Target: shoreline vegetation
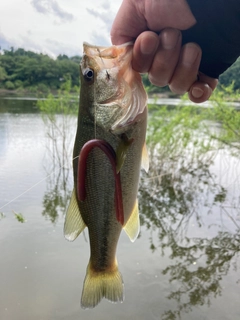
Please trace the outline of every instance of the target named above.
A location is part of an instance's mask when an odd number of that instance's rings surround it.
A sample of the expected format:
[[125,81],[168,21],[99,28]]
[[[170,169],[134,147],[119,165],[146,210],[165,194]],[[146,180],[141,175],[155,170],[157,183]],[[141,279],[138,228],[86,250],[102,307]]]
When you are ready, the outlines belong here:
[[[69,80],[71,81],[71,86],[70,91],[74,93],[78,92],[80,84],[79,79],[79,65],[81,60],[81,56],[68,57],[67,55],[63,54],[58,55],[56,59],[54,59],[45,54],[25,50],[21,48],[15,49],[12,46],[10,50],[3,50],[3,52],[0,56],[0,95],[23,95],[46,95],[50,93],[57,94],[63,84]],[[233,83],[232,89],[235,91],[240,89],[240,57],[224,74],[220,76],[219,83],[219,87],[223,86],[227,87]],[[180,97],[171,93],[168,87],[157,87],[151,84],[146,74],[142,76],[144,85],[149,95],[150,96],[165,97]]]

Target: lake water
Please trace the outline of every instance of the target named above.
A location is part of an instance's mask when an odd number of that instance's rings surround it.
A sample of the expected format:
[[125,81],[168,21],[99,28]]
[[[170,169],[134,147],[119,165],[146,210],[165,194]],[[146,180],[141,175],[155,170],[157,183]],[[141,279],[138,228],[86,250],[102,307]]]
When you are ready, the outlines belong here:
[[[231,156],[229,149],[217,152],[210,167],[188,167],[173,184],[167,174],[160,181],[156,175],[152,164],[149,175],[142,175],[139,197],[141,218],[141,234],[135,243],[131,243],[123,231],[119,242],[117,254],[119,266],[125,285],[125,301],[121,304],[112,304],[104,299],[94,310],[81,310],[80,305],[81,290],[89,257],[88,236],[86,232],[72,243],[66,241],[63,236],[64,216],[73,184],[72,178],[71,159],[59,158],[54,145],[47,135],[49,130],[32,102],[4,100],[0,100],[0,294],[0,320],[93,320],[123,319],[130,320],[160,319],[209,320],[240,320],[240,263],[239,259],[240,245],[240,167],[238,158]],[[68,118],[71,124],[67,132],[67,152],[71,152],[73,146],[76,127],[76,118]],[[17,221],[16,214],[22,214],[25,223]],[[62,119],[60,114],[58,120],[60,124]]]

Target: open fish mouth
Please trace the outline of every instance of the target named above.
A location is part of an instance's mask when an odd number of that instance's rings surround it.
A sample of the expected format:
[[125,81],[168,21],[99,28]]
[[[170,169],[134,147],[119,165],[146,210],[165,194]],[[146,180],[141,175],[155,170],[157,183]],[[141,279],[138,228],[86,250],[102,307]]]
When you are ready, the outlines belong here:
[[119,65],[120,62],[124,60],[126,65],[127,65],[131,62],[132,54],[132,50],[133,42],[129,42],[119,46],[103,47],[95,46],[84,42],[83,47],[83,53],[90,58],[95,60],[95,61],[98,65],[100,69],[109,68],[109,69]]
[[108,127],[111,132],[118,134],[126,127],[134,123],[139,115],[144,112],[147,102],[147,95],[142,85],[141,76],[133,70],[131,65],[132,55],[132,49],[133,43],[130,42],[123,45],[107,47],[100,47],[94,46],[84,43],[84,55],[81,67],[83,73],[90,69],[94,71],[95,77],[94,82],[96,99],[94,119],[103,126]]

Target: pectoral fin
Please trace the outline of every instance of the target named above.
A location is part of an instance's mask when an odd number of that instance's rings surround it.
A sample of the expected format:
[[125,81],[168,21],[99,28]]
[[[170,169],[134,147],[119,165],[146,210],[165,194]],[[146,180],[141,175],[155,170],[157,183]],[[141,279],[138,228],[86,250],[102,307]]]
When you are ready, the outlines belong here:
[[124,163],[127,153],[127,152],[129,148],[133,142],[135,140],[131,139],[127,139],[129,138],[125,135],[123,133],[121,136],[121,140],[117,148],[116,153],[116,163],[117,161],[116,169],[117,173],[120,172],[121,168]]
[[64,228],[64,235],[66,239],[73,242],[84,229],[86,226],[81,216],[77,201],[75,189],[73,189],[72,195],[68,209],[66,214]]
[[129,237],[132,242],[134,242],[138,236],[140,229],[139,213],[138,208],[138,202],[136,199],[135,205],[131,214],[128,220],[123,229],[124,229],[126,233]]
[[148,153],[147,149],[146,142],[145,142],[142,149],[142,154],[141,165],[143,169],[147,172],[148,172],[149,168],[149,160]]

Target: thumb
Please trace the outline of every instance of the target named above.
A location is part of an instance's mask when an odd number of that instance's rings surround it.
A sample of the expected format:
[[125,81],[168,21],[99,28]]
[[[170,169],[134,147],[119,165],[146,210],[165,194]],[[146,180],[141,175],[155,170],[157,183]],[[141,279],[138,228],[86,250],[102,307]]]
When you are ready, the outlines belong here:
[[122,4],[116,16],[112,26],[110,36],[111,34],[111,40],[113,45],[119,45],[131,41],[135,40],[139,34],[148,29],[146,21],[144,17],[141,13],[135,1],[123,0]]
[[201,103],[207,101],[210,97],[212,93],[216,87],[218,83],[218,79],[212,78],[200,72],[199,71],[199,76],[197,81],[193,83],[193,84],[189,90],[188,94],[190,100],[196,103]]

